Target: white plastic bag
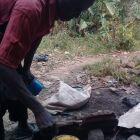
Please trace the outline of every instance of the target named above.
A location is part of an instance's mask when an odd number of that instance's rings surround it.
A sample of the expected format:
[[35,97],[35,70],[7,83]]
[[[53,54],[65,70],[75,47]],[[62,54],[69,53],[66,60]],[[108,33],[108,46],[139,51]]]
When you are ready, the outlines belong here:
[[87,103],[89,101],[91,93],[91,87],[89,86],[85,86],[83,89],[83,91],[75,90],[77,89],[73,88],[62,81],[58,81],[60,82],[59,84],[59,88],[58,92],[53,95],[53,96],[49,98],[45,101],[44,102],[43,104],[50,113],[55,114],[59,112],[62,112],[66,110],[77,109],[81,107]]

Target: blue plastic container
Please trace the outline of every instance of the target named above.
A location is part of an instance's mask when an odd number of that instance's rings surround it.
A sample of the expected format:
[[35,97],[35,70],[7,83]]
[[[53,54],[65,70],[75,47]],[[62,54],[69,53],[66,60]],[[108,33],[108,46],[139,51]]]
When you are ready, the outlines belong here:
[[31,83],[28,85],[27,86],[27,87],[30,91],[32,94],[33,95],[35,96],[39,94],[42,89],[44,88],[44,86],[39,80],[35,79],[33,79]]

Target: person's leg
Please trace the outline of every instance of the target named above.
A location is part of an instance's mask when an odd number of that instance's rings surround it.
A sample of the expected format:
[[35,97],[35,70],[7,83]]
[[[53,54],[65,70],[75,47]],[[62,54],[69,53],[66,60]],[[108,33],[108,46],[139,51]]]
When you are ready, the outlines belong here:
[[3,115],[4,115],[6,110],[5,106],[2,106],[1,102],[0,104],[0,140],[4,140],[5,135],[4,130],[3,119]]
[[22,128],[26,128],[28,124],[27,123],[28,116],[27,112],[27,108],[22,103],[18,101],[7,100],[7,104],[9,115],[10,120],[16,122],[18,121],[20,127],[21,126]]
[[0,117],[0,140],[4,140],[4,131],[3,120],[1,116]]
[[3,103],[0,99],[0,140],[4,140],[5,135],[4,131],[3,118],[4,115],[6,111],[6,107],[5,103]]
[[13,133],[13,136],[14,134],[16,138],[21,137],[28,137],[32,136],[34,132],[33,128],[29,125],[27,119],[28,121],[28,114],[27,109],[21,102],[17,101],[7,100],[7,106],[9,114],[9,118],[11,121],[18,122],[18,125],[17,126],[12,133]]
[[6,101],[4,95],[4,91],[5,89],[2,83],[1,82],[0,80],[0,140],[4,140],[5,135],[4,131],[3,118],[3,117],[6,112],[7,106]]
[[22,103],[28,108],[31,109],[35,116],[37,124],[38,124],[39,128],[43,128],[52,127],[54,124],[52,117],[44,108],[35,98],[26,87],[20,75],[15,70],[3,65],[0,65],[0,80],[4,82],[9,89],[10,89],[11,93],[6,96],[10,99],[11,98],[13,98],[18,100]]
[[30,69],[34,55],[36,51],[39,46],[40,42],[41,42],[42,38],[40,38],[36,40],[32,43],[32,47],[27,54],[24,59],[24,62],[23,71],[28,72],[30,72]]

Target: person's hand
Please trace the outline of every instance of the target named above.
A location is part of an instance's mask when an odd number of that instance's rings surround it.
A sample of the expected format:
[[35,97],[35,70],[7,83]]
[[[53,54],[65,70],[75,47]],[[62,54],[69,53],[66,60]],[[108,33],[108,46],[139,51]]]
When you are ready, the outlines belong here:
[[53,138],[56,133],[56,125],[54,119],[54,118],[51,114],[46,111],[45,111],[41,113],[40,113],[37,115],[35,115],[36,121],[39,128],[41,137],[45,138],[49,140]]
[[42,137],[46,139],[50,140],[55,136],[57,132],[56,129],[56,125],[53,119],[53,117],[47,114],[46,118],[44,115],[43,115],[41,119],[43,119],[38,122],[37,120],[38,125],[40,132],[39,130],[40,136],[41,137]]

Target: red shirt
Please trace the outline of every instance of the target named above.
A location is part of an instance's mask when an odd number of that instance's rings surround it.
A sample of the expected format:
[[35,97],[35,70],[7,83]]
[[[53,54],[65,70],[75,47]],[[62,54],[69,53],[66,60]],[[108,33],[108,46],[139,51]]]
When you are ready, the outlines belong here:
[[48,34],[51,28],[52,27],[56,17],[56,1],[54,0],[0,0],[0,26],[8,22],[8,24],[0,45],[0,63],[8,66],[12,68],[16,69],[21,62],[24,58],[32,46],[32,43],[39,38],[46,34]]

